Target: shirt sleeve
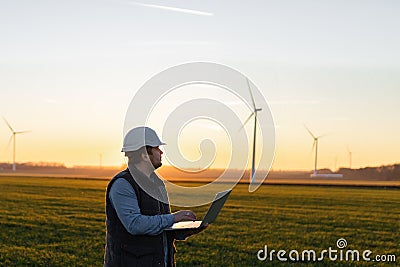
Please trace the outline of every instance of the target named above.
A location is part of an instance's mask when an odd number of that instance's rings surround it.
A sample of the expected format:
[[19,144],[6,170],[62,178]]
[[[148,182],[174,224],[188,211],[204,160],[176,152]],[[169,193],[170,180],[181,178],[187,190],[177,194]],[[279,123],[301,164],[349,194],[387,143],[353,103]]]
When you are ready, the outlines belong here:
[[141,214],[136,194],[129,182],[121,178],[114,182],[110,190],[109,195],[112,205],[116,211],[118,217],[125,228],[131,235],[157,235],[163,232],[164,229],[173,225],[174,221],[174,214],[166,214],[150,216]]

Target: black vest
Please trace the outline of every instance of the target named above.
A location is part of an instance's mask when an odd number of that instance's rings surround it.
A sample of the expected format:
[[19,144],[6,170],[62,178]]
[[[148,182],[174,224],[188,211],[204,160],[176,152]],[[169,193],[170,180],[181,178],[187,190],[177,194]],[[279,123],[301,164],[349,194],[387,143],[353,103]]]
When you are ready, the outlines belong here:
[[[141,213],[148,216],[170,213],[169,205],[155,199],[145,192],[137,183],[135,179],[141,179],[150,186],[155,191],[150,194],[159,194],[159,186],[165,186],[157,176],[154,183],[147,177],[136,169],[131,170],[135,178],[131,175],[130,171],[127,169],[118,174],[109,182],[106,193],[106,226],[107,230],[106,237],[105,260],[105,266],[109,267],[114,266],[122,267],[123,266],[165,266],[164,261],[164,247],[162,234],[156,235],[132,235],[127,231],[119,219],[115,210],[111,204],[109,193],[111,187],[116,180],[122,178],[128,181],[134,190],[136,195]],[[167,232],[168,256],[168,266],[174,266],[174,241],[172,233]]]

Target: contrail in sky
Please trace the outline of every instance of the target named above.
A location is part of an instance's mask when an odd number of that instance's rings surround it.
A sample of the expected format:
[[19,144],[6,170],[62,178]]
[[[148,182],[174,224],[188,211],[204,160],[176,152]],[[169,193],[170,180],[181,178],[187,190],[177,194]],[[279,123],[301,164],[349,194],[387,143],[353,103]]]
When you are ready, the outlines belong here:
[[132,4],[146,7],[162,9],[172,11],[190,14],[204,16],[213,16],[213,13],[200,11],[195,10],[187,9],[172,7],[158,5],[141,3],[135,2],[129,2]]

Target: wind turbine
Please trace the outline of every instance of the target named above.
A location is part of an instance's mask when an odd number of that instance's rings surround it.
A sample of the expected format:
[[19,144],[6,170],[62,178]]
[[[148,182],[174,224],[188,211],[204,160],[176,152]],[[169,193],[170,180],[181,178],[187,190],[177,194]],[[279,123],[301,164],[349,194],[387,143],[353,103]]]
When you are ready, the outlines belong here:
[[257,120],[257,112],[261,111],[263,109],[261,108],[257,108],[255,102],[251,89],[250,84],[248,79],[246,78],[247,83],[249,92],[251,97],[253,109],[253,111],[246,120],[243,125],[242,128],[247,124],[250,119],[254,116],[254,122],[253,137],[253,141],[252,160],[252,167],[250,179],[251,183],[255,182],[254,181],[255,175],[255,158],[256,140]]
[[349,148],[349,146],[347,146],[347,150],[349,155],[349,169],[351,169],[352,163],[352,153]]
[[304,125],[304,126],[307,130],[314,140],[312,149],[313,151],[315,147],[315,156],[314,171],[314,175],[318,174],[317,173],[317,166],[318,150],[318,139],[322,137],[322,135],[317,137]]
[[337,161],[338,159],[337,154],[334,159],[334,167],[333,171],[336,172],[337,170]]
[[31,131],[15,131],[5,118],[3,116],[3,119],[9,128],[12,133],[12,135],[13,136],[9,137],[13,139],[13,160],[12,171],[16,171],[16,138],[17,134],[20,134],[29,132]]

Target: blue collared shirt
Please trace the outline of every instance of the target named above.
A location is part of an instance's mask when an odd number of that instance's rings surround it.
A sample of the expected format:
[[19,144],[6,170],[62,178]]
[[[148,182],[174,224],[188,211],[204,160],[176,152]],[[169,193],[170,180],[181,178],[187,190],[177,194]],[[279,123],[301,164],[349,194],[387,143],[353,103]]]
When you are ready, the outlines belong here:
[[[141,213],[136,194],[129,182],[124,179],[117,179],[111,187],[109,194],[111,204],[116,211],[118,217],[125,228],[131,235],[157,235],[162,233],[163,238],[164,256],[164,260],[165,266],[167,266],[168,256],[168,248],[166,234],[163,230],[168,227],[172,226],[174,222],[174,214],[165,214],[150,216],[141,214]],[[160,190],[166,190],[160,188]]]
[[[149,216],[141,214],[136,194],[133,188],[127,180],[121,178],[116,180],[110,188],[109,196],[111,204],[116,211],[118,217],[125,228],[131,235],[157,235],[162,233],[163,238],[164,258],[165,266],[167,266],[168,256],[168,247],[166,233],[163,229],[170,227],[174,224],[174,214],[165,214]],[[175,232],[175,240],[184,240],[188,237],[185,231]],[[164,199],[168,203],[168,197],[164,186],[160,184],[158,189]],[[149,176],[150,180],[158,179],[158,177]]]
[[129,182],[124,179],[119,179],[115,181],[110,190],[109,195],[112,205],[116,211],[118,217],[125,228],[131,235],[157,235],[162,233],[164,229],[173,225],[174,221],[174,214],[165,214],[150,216],[141,214],[136,194]]

